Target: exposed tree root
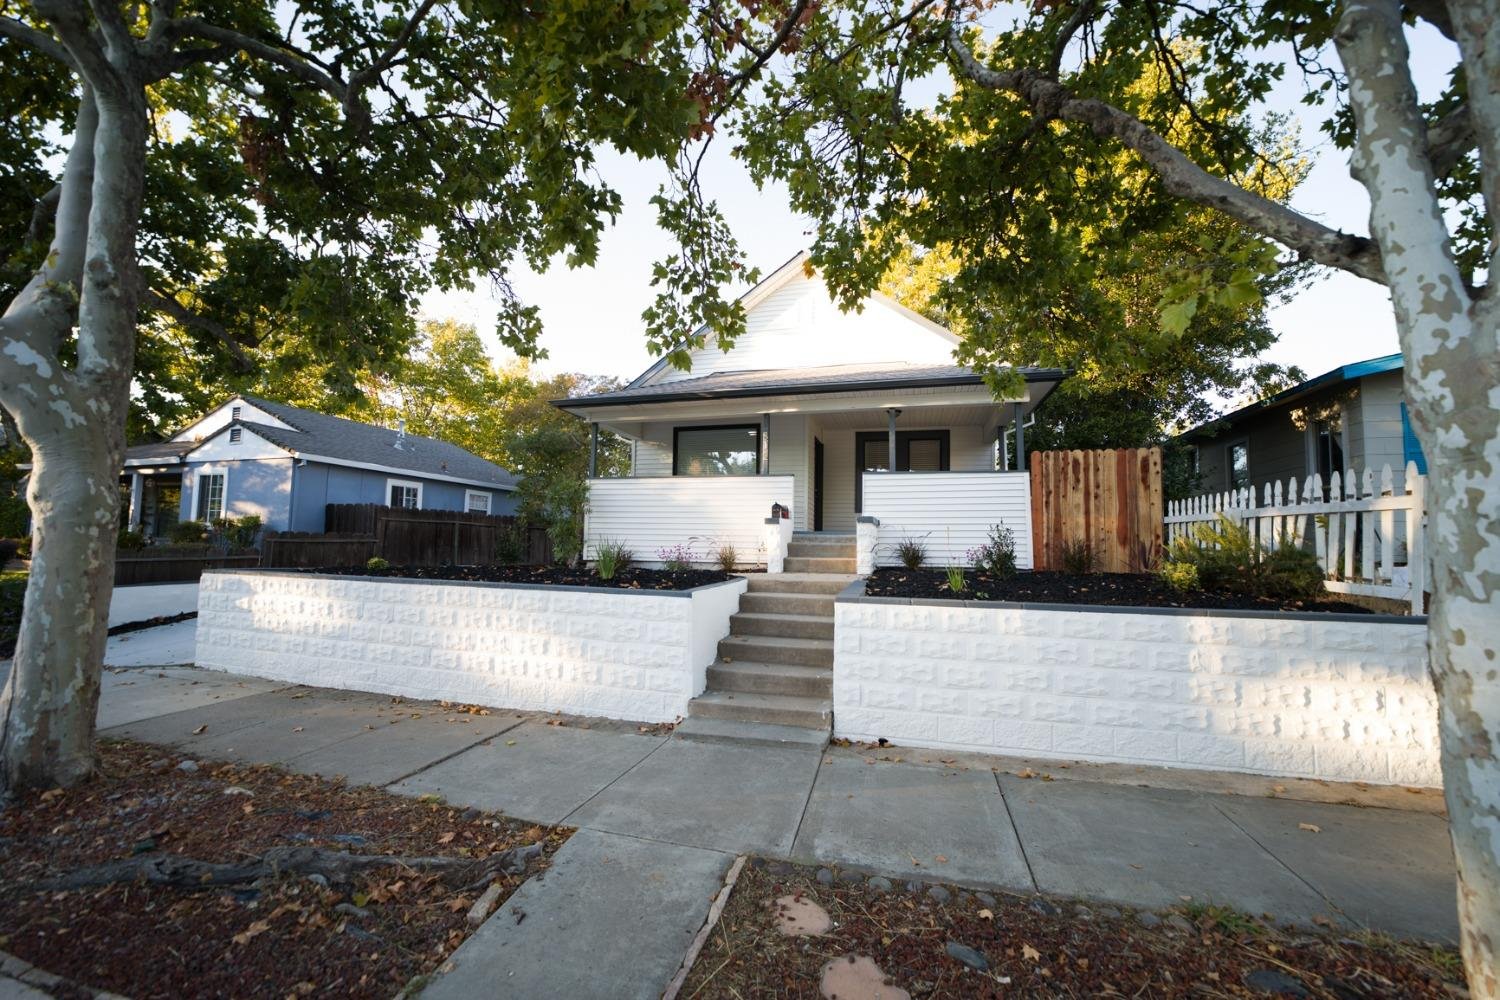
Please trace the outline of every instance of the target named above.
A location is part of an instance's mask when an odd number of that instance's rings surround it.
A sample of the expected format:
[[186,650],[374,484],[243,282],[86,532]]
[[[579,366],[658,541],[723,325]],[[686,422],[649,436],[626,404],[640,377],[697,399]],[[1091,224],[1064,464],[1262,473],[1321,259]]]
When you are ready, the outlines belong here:
[[346,883],[358,872],[377,867],[394,866],[417,870],[463,870],[466,877],[474,876],[477,883],[485,882],[497,874],[520,874],[530,859],[541,855],[541,843],[514,848],[482,859],[451,857],[412,857],[393,855],[360,855],[314,847],[298,846],[272,848],[255,860],[234,864],[208,862],[170,854],[144,855],[85,868],[43,884],[46,889],[75,889],[112,884],[140,882],[186,888],[238,885],[284,874],[321,875],[335,883]]

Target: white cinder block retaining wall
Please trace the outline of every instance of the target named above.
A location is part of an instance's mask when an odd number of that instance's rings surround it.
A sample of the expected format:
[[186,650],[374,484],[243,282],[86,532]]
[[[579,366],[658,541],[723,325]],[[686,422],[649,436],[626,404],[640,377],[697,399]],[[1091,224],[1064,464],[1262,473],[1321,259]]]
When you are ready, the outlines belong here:
[[705,689],[705,673],[746,585],[743,578],[682,592],[616,590],[412,580],[255,571],[204,573],[200,587],[196,663],[203,667],[305,684],[528,710],[558,711],[648,722],[672,721],[686,714],[687,702]]
[[1251,612],[1144,613],[947,602],[918,603],[856,596],[857,584],[836,604],[836,655],[833,690],[836,735],[861,741],[885,737],[899,744],[1031,756],[1191,767],[1326,779],[1440,786],[1436,699],[1426,672],[1425,619]]

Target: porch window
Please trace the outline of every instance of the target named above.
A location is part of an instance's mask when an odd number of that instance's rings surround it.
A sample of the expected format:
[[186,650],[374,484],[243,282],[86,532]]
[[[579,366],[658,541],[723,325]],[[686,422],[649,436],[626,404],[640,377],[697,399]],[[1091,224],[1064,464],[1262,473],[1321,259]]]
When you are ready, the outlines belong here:
[[222,472],[198,475],[196,493],[196,520],[205,523],[210,523],[224,517],[225,476]]
[[[896,472],[944,472],[950,470],[950,433],[947,429],[935,430],[898,431],[896,437]],[[855,471],[855,511],[862,512],[862,485],[864,472],[889,471],[889,437],[888,432],[858,432],[856,436],[857,452],[860,458],[859,466]]]
[[675,428],[674,433],[674,447],[673,474],[679,476],[752,476],[760,473],[760,427],[756,425],[720,426]]

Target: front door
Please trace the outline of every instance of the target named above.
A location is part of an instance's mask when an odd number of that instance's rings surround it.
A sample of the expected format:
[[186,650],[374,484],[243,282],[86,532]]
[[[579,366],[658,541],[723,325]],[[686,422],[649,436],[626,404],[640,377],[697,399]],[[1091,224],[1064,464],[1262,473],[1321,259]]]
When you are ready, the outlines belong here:
[[820,439],[814,438],[814,445],[813,510],[813,531],[823,531],[824,446]]
[[[949,430],[931,430],[898,431],[896,437],[896,466],[894,472],[927,472],[950,471],[950,443]],[[887,432],[860,432],[856,434],[855,505],[856,514],[862,513],[862,480],[864,471],[887,471],[889,467],[889,440]]]

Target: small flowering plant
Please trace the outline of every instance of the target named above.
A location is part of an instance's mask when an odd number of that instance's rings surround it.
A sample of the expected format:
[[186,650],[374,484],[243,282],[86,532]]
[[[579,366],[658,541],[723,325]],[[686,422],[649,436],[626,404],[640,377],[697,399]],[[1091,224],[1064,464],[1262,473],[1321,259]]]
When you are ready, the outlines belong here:
[[659,549],[657,554],[659,559],[668,571],[676,572],[685,571],[691,569],[694,561],[694,555],[691,549],[686,545],[680,543],[676,545]]

